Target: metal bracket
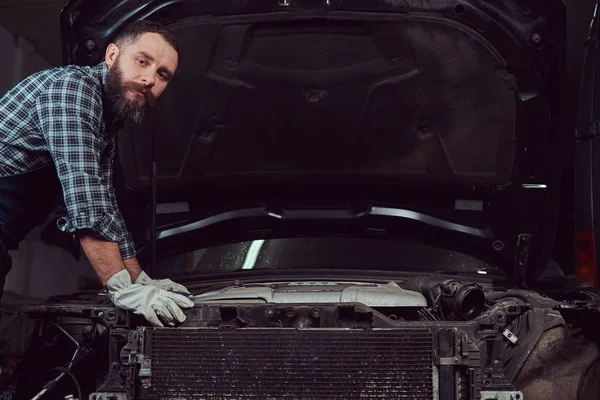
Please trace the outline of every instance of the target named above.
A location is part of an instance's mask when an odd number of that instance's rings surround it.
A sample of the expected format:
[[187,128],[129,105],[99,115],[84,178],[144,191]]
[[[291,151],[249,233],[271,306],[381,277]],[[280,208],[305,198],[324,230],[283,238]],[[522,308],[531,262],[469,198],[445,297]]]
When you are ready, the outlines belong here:
[[578,130],[576,133],[575,138],[578,139],[583,139],[592,138],[600,135],[600,121],[591,121],[588,127],[587,131],[582,132]]
[[481,400],[524,400],[522,392],[518,391],[481,391]]
[[91,393],[89,396],[89,400],[127,400],[127,396],[126,393],[112,392],[99,392],[95,393]]
[[142,363],[138,376],[141,378],[145,378],[150,377],[152,376],[151,369],[151,359],[149,358],[145,358]]
[[145,358],[143,361],[141,366],[139,370],[138,376],[140,380],[141,387],[146,389],[151,387],[152,373],[152,366],[151,359]]
[[439,365],[442,366],[447,365],[445,366],[450,365],[455,366],[453,365],[458,365],[462,364],[461,360],[457,357],[440,357],[439,360]]
[[133,366],[138,362],[140,339],[141,334],[137,331],[130,331],[128,337],[128,343],[121,349],[120,356],[121,363],[126,366]]
[[519,341],[518,337],[513,334],[509,329],[505,329],[503,333],[503,336],[507,338],[513,345],[516,345]]
[[515,264],[514,266],[515,274],[519,281],[523,281],[525,277],[528,260],[530,246],[532,235],[523,233],[518,235],[516,250]]

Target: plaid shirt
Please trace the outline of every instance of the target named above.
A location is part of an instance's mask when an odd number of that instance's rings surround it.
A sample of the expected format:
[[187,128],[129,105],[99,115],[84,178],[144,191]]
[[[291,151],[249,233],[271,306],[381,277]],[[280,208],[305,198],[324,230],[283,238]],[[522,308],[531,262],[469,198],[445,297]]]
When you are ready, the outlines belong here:
[[104,62],[94,67],[70,66],[53,68],[37,73],[25,79],[0,99],[0,177],[15,175],[54,165],[61,183],[68,216],[59,219],[57,225],[63,231],[73,232],[83,229],[91,230],[97,237],[107,241],[118,242],[122,259],[135,257],[135,247],[117,205],[113,184],[113,162],[116,150],[116,137],[105,121],[102,92],[106,82],[107,67]]

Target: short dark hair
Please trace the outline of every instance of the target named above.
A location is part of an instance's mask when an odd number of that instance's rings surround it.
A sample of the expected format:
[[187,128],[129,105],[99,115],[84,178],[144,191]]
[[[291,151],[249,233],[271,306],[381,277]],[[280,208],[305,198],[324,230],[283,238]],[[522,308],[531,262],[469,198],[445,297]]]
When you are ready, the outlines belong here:
[[145,20],[141,20],[129,24],[119,32],[114,41],[115,44],[120,47],[127,46],[133,43],[144,33],[155,33],[161,35],[167,43],[169,43],[179,55],[179,45],[175,36],[172,32],[163,25],[157,22]]

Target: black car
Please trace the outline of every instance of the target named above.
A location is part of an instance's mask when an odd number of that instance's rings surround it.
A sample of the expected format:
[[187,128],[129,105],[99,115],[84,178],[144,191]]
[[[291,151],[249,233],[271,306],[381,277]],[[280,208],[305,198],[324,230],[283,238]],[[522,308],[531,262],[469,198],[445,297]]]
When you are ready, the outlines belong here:
[[39,322],[28,354],[13,378],[14,398],[159,399],[379,399],[475,400],[592,399],[600,397],[596,322],[600,296],[595,290],[557,291],[562,276],[550,267],[558,206],[563,144],[572,139],[565,120],[565,6],[562,0],[255,0],[72,0],[61,13],[65,62],[92,66],[103,60],[104,49],[124,23],[144,18],[169,24],[181,43],[180,67],[153,114],[139,127],[128,127],[120,134],[118,188],[121,207],[141,249],[139,257],[152,277],[171,277],[191,289],[195,303],[182,326],[151,328],[142,317],[115,308],[102,290],[75,293],[24,309]]

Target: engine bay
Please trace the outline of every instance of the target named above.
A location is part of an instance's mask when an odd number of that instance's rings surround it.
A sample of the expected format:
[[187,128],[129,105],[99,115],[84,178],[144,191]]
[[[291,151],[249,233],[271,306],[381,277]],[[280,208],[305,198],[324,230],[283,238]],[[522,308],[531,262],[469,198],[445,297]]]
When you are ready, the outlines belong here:
[[[186,321],[178,327],[150,328],[142,317],[114,307],[103,293],[84,293],[26,308],[25,313],[39,320],[27,359],[14,374],[15,399],[31,399],[45,390],[41,397],[63,399],[68,395],[92,400],[153,399],[243,399],[368,398],[457,400],[462,399],[495,399],[578,398],[578,392],[597,395],[599,387],[592,379],[600,370],[581,368],[593,364],[598,354],[598,348],[593,336],[573,318],[583,310],[594,312],[582,298],[558,299],[528,291],[462,282],[452,277],[424,276],[387,284],[364,282],[269,282],[254,284],[234,284],[194,294],[195,308],[186,311]],[[566,366],[557,369],[547,362],[556,357]],[[547,397],[549,390],[558,391],[564,397]]]

